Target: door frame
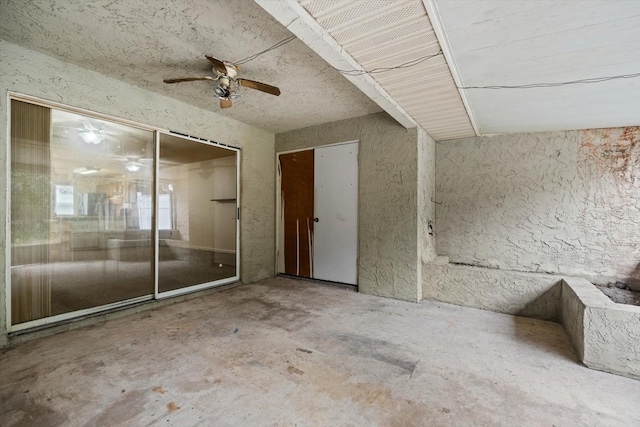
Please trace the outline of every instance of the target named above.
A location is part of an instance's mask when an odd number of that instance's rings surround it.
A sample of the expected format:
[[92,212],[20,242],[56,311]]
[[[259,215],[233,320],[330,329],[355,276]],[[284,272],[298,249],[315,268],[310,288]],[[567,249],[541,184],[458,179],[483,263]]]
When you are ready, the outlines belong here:
[[[282,274],[280,266],[280,261],[284,262],[284,258],[280,256],[281,245],[281,241],[284,237],[280,219],[281,211],[281,182],[280,163],[279,159],[280,155],[306,151],[322,148],[349,144],[358,143],[358,151],[357,155],[358,169],[358,211],[358,217],[356,234],[357,238],[356,270],[359,278],[360,231],[360,140],[356,139],[337,143],[325,144],[303,148],[276,152],[275,159],[275,184],[276,199],[275,232],[275,257],[274,266],[276,274]],[[320,280],[312,277],[311,280]],[[344,284],[348,286],[354,285]]]
[[204,139],[169,131],[158,129],[156,133],[155,162],[156,168],[154,174],[155,187],[154,190],[154,202],[157,201],[157,195],[159,194],[160,180],[160,138],[161,134],[173,136],[205,145],[222,148],[235,152],[236,158],[235,164],[236,168],[236,254],[236,272],[235,276],[219,279],[211,282],[207,282],[176,289],[169,291],[160,292],[158,282],[159,276],[158,271],[160,259],[160,233],[157,203],[154,203],[155,233],[154,237],[155,251],[155,268],[154,299],[164,299],[212,288],[240,281],[240,163],[242,151],[238,148]]
[[162,134],[173,136],[205,145],[218,147],[234,151],[236,156],[235,162],[236,172],[236,198],[235,202],[236,212],[236,248],[235,252],[236,264],[235,276],[225,278],[164,292],[159,292],[159,217],[158,213],[159,209],[158,203],[154,200],[155,236],[154,234],[155,254],[155,268],[154,299],[158,300],[181,295],[240,281],[240,203],[241,199],[240,190],[241,149],[203,139],[168,131],[158,129],[156,133],[155,160],[155,165],[154,178],[155,184],[154,199],[159,194],[159,189],[160,181],[159,177],[160,155],[160,138]]
[[[241,223],[240,219],[241,183],[241,148],[202,138],[195,137],[155,126],[96,112],[85,108],[77,107],[9,90],[6,96],[7,107],[6,124],[6,149],[5,170],[6,188],[3,189],[6,202],[5,243],[5,298],[0,304],[4,304],[6,327],[9,336],[43,327],[50,327],[89,316],[107,313],[138,304],[194,292],[240,281],[241,273]],[[152,235],[152,243],[154,247],[154,288],[153,293],[130,299],[32,320],[13,325],[11,321],[11,260],[12,254],[11,235],[11,99],[54,109],[60,110],[135,128],[154,132],[154,189],[153,206],[155,221],[155,229]],[[236,275],[232,277],[163,293],[158,293],[158,258],[159,234],[157,228],[157,204],[155,199],[157,191],[159,164],[159,139],[161,133],[173,135],[198,142],[230,150],[236,153]]]

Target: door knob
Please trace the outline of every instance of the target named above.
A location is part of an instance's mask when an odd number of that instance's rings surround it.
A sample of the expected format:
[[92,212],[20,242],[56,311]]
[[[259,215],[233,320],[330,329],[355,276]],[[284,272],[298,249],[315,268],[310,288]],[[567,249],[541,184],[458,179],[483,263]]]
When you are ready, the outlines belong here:
[[317,223],[318,221],[319,223],[319,218],[314,218],[313,221]]

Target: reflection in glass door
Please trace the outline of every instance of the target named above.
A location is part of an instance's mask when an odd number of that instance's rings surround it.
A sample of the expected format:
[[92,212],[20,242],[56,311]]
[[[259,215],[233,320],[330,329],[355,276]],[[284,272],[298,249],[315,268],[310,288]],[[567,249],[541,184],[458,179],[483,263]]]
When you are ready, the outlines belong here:
[[11,325],[17,325],[43,318],[59,316],[120,302],[152,297],[154,292],[152,231],[149,226],[152,209],[145,210],[145,201],[150,204],[153,187],[154,132],[12,99],[11,108]]
[[6,261],[10,271],[7,307],[11,332],[99,312],[158,297],[166,297],[238,280],[238,230],[237,207],[239,150],[163,133],[154,129],[60,109],[12,95],[11,104],[10,182],[11,188],[10,256]]
[[237,276],[237,151],[170,134],[160,133],[158,188],[158,292],[167,296],[182,292],[186,288],[197,289],[225,279],[235,280]]

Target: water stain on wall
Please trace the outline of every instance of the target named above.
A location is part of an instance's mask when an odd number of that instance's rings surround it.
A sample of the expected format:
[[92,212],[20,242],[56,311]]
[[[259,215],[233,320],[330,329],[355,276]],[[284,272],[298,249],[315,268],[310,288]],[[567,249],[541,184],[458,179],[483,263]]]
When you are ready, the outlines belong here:
[[[637,225],[640,218],[640,204],[638,204],[640,188],[640,126],[622,128],[579,130],[579,147],[577,157],[577,170],[581,178],[585,197],[580,226],[594,237],[598,245],[622,251],[615,256],[607,255],[603,259],[608,258],[607,265],[616,265],[617,278],[635,288],[640,280],[638,233]],[[594,228],[593,223],[601,223],[600,228]]]
[[640,126],[610,129],[593,129],[580,131],[580,145],[578,153],[578,162],[581,169],[587,168],[591,172],[597,173],[598,177],[603,178],[608,175],[619,185],[632,184],[640,174]]

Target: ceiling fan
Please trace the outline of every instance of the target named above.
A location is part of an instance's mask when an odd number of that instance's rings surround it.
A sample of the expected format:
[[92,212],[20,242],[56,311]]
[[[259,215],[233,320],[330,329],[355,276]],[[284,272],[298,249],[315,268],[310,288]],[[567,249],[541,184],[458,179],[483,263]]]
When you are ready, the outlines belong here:
[[237,90],[241,86],[257,90],[277,96],[281,93],[279,88],[263,83],[246,79],[237,78],[238,67],[228,62],[219,60],[205,54],[206,59],[211,63],[214,76],[206,76],[179,78],[163,79],[164,83],[175,83],[204,80],[209,80],[217,82],[217,86],[213,89],[216,97],[220,100],[220,108],[228,108],[232,106],[232,100],[241,97]]
[[99,145],[108,137],[114,136],[112,131],[106,130],[102,123],[95,124],[91,121],[87,119],[82,118],[76,121],[57,123],[53,125],[53,135],[62,138],[69,138],[69,131],[76,133],[78,137],[88,145]]
[[153,164],[153,158],[150,158],[138,156],[114,156],[114,160],[117,160],[122,162],[126,170],[130,172],[137,172],[141,170],[145,166],[151,167]]

